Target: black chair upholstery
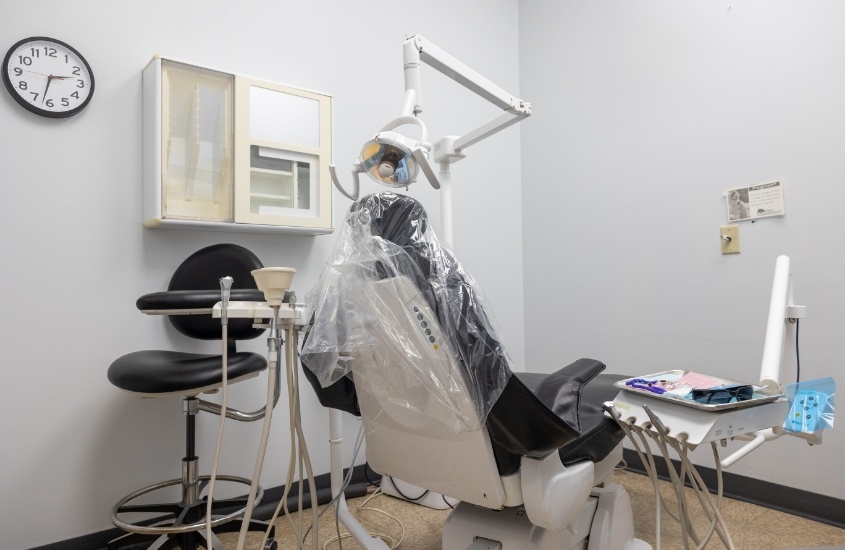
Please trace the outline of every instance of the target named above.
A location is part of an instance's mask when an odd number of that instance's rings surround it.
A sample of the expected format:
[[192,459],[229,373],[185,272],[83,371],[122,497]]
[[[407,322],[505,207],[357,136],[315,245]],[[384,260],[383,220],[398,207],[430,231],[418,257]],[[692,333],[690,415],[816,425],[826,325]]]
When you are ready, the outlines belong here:
[[[624,376],[599,374],[605,367],[602,363],[589,359],[582,359],[551,374],[529,373],[513,373],[488,415],[486,424],[491,438],[498,468],[502,476],[518,471],[521,457],[542,458],[557,450],[564,465],[583,460],[600,461],[618,446],[624,435],[616,423],[604,414],[601,405],[619,392],[612,385]],[[432,256],[427,243],[418,240],[429,220],[419,202],[407,196],[385,192],[363,198],[352,208],[367,209],[373,217],[369,225],[371,234],[391,242],[403,248],[412,265],[398,265],[399,271],[416,281],[427,279],[432,268]],[[305,374],[323,405],[360,415],[353,378],[345,377],[324,389],[309,368],[303,368]],[[458,294],[465,305],[462,315],[468,325],[485,326],[472,319],[476,315],[485,315],[473,293],[473,285],[465,284],[464,274],[448,250],[442,248],[437,259],[448,266],[447,286],[458,289]],[[480,350],[500,348],[493,335],[459,328],[455,332],[455,348]],[[437,301],[432,298],[434,289],[429,286],[419,290],[439,316]],[[507,362],[504,355],[482,354],[479,361]],[[465,368],[483,372],[485,365],[465,365]],[[302,362],[307,365],[308,357],[302,356]],[[413,277],[412,273],[421,273],[422,277]]]
[[[135,302],[140,311],[158,310],[211,309],[220,299],[220,277],[231,276],[234,280],[230,300],[264,301],[263,293],[259,291],[250,272],[263,266],[259,259],[247,249],[233,244],[220,244],[207,247],[191,255],[177,268],[166,291],[144,295]],[[116,360],[109,369],[108,378],[112,384],[127,391],[148,394],[184,393],[222,383],[222,364],[220,356],[156,350],[131,353]],[[255,338],[263,333],[263,329],[254,329],[250,319],[230,319],[228,326],[229,348],[227,377],[232,380],[257,373],[267,367],[263,356],[253,353],[235,351],[235,341]],[[220,320],[207,315],[167,315],[168,320],[179,332],[191,338],[206,340],[220,340],[223,334]]]
[[[264,294],[258,290],[250,271],[264,267],[259,259],[246,248],[232,244],[217,244],[202,249],[189,256],[176,270],[166,291],[144,295],[135,303],[140,311],[199,310],[203,313],[166,315],[168,319],[181,334],[193,339],[218,340],[222,339],[222,323],[211,316],[212,307],[221,300],[220,277],[231,276],[234,280],[230,295],[231,300],[264,301]],[[208,480],[208,476],[197,476],[198,459],[195,455],[195,416],[198,411],[196,394],[222,385],[223,372],[222,355],[190,353],[164,350],[145,350],[127,354],[114,361],[108,370],[108,380],[120,389],[148,396],[175,394],[182,395],[185,401],[186,449],[182,469],[182,479],[159,484],[182,485],[184,494],[200,495]],[[268,367],[263,355],[249,352],[236,352],[235,341],[255,338],[265,331],[254,328],[252,319],[228,319],[227,378],[232,381],[255,375]],[[210,547],[204,540],[204,533],[199,529],[190,532],[168,533],[151,535],[136,531],[110,542],[108,549],[145,547],[159,540],[160,548],[180,547],[184,550],[193,550],[199,546]],[[164,503],[145,507],[164,514],[157,519],[173,522],[165,528],[201,522],[205,516],[206,497],[194,497],[194,502]],[[247,505],[246,497],[214,502],[214,514],[228,515]],[[119,525],[118,514],[132,513],[136,507],[128,503],[136,497],[129,495],[112,510],[112,518],[116,525],[130,531],[137,524]],[[236,519],[214,528],[215,533],[240,530],[241,521]],[[249,530],[265,530],[267,525],[253,520]],[[238,479],[235,483],[248,484],[249,480]],[[140,491],[159,490],[152,486]]]

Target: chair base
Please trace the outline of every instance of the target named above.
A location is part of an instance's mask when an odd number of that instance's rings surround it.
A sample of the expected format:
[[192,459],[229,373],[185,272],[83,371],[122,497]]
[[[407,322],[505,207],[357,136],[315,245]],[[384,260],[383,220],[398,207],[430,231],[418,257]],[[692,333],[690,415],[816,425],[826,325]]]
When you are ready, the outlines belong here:
[[[113,524],[129,533],[108,543],[107,550],[133,549],[166,550],[178,547],[182,550],[195,550],[200,547],[210,550],[225,550],[224,546],[215,535],[226,532],[239,532],[243,523],[239,520],[246,512],[247,496],[213,500],[211,525],[214,531],[210,542],[205,537],[207,497],[199,498],[200,494],[210,481],[210,476],[195,476],[188,474],[188,478],[170,480],[149,486],[134,492],[121,499],[112,509],[111,517]],[[152,504],[131,504],[143,495],[181,485],[183,497],[180,502],[159,502]],[[130,513],[159,514],[156,518],[131,523],[121,519],[120,515]],[[251,480],[235,476],[217,475],[217,482],[227,482],[249,486]],[[266,532],[268,523],[252,520],[249,524],[248,531]],[[273,539],[276,530],[272,527],[264,550],[272,550],[277,546]],[[259,487],[255,501],[255,505],[260,504],[264,491]],[[186,471],[194,470],[189,467]]]
[[[204,529],[187,533],[173,534],[166,534],[158,536],[146,534],[128,533],[109,542],[106,550],[171,550],[177,548],[184,550],[195,550],[199,548],[214,550],[225,550],[225,545],[215,536],[222,533],[239,532],[242,524],[240,521],[231,521],[216,528],[212,534],[211,546],[207,543]],[[269,524],[256,520],[250,520],[248,531],[259,532],[265,532]],[[278,544],[274,541],[275,529],[273,527],[263,550],[277,550]]]
[[533,525],[522,507],[514,507],[497,510],[486,509],[462,502],[455,508],[443,527],[442,550],[467,550],[478,537],[500,543],[502,550],[651,550],[651,546],[634,537],[632,511],[627,493],[621,485],[609,483],[602,488],[594,488],[586,504],[566,529],[553,531]]

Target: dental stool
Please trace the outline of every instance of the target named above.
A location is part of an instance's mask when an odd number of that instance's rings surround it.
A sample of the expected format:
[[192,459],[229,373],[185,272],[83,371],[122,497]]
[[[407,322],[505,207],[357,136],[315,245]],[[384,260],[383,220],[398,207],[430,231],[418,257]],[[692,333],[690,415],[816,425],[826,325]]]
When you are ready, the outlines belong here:
[[[648,544],[635,538],[630,500],[623,486],[613,483],[613,469],[622,459],[622,431],[601,407],[618,395],[614,383],[624,377],[600,373],[606,368],[599,360],[581,359],[550,374],[511,372],[508,359],[483,308],[479,286],[448,249],[440,247],[421,205],[410,197],[386,192],[364,197],[353,205],[319,288],[330,289],[318,300],[301,356],[305,374],[323,405],[360,416],[364,426],[367,462],[374,471],[461,501],[446,520],[442,537],[443,550],[576,550],[651,550]],[[355,316],[343,314],[355,308]]]
[[[118,388],[145,397],[182,396],[185,419],[186,448],[181,467],[181,477],[149,486],[127,495],[112,508],[111,517],[113,524],[129,533],[110,542],[107,550],[146,545],[157,550],[179,547],[183,550],[194,550],[199,546],[209,549],[224,548],[219,540],[205,541],[206,496],[202,496],[211,476],[198,476],[198,458],[195,453],[195,416],[201,410],[221,414],[220,406],[197,399],[199,393],[216,391],[222,384],[222,355],[150,350],[131,353],[114,361],[108,370],[108,380]],[[230,300],[264,301],[264,294],[257,289],[251,271],[264,266],[250,250],[234,244],[219,244],[203,248],[186,259],[173,274],[167,291],[143,295],[135,304],[143,312],[165,314],[176,329],[189,338],[220,341],[222,337],[221,320],[211,318],[212,307],[221,299],[220,278],[230,276],[234,279]],[[235,383],[256,376],[268,366],[265,357],[256,353],[236,351],[236,341],[256,338],[265,330],[253,328],[251,319],[229,319],[227,349],[228,383]],[[243,487],[243,497],[214,500],[212,514],[214,533],[239,531],[251,480],[235,476],[217,475],[217,486]],[[158,496],[181,485],[181,498],[178,502],[144,503],[133,504],[139,497],[159,491]],[[137,513],[157,515],[152,519],[125,521],[120,516]],[[248,530],[265,532],[268,524],[251,520]],[[239,411],[229,410],[226,417],[244,420]],[[260,502],[263,492],[259,487],[256,504]],[[267,548],[276,548],[271,535]]]

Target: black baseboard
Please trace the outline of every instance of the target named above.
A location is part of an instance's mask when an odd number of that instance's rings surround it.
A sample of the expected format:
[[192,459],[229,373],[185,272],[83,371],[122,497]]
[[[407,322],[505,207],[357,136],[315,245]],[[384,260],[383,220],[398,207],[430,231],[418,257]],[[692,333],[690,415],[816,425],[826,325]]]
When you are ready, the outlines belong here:
[[[28,549],[32,550],[98,550],[105,549],[109,541],[125,534],[123,530],[116,528],[111,529]],[[265,489],[262,503],[256,507],[253,513],[254,519],[266,521],[272,517],[279,502],[284,494],[284,485]],[[362,496],[366,494],[368,485],[364,465],[354,467],[350,483],[345,492],[347,498]],[[330,474],[315,475],[315,485],[317,492],[317,504],[321,505],[331,501],[331,491]],[[298,503],[298,483],[294,482],[291,487],[291,491],[288,500],[288,508],[291,512],[297,511]],[[310,508],[311,504],[310,494],[307,481],[304,486],[303,509]]]
[[[845,500],[777,484],[723,471],[723,493],[727,497],[787,513],[840,528],[845,528]],[[645,469],[636,451],[627,448],[622,452],[629,471],[645,474]],[[717,485],[717,477],[715,468],[697,466],[700,475],[709,488],[714,492]],[[665,459],[661,456],[655,456],[658,475],[662,480],[670,480]],[[677,472],[680,467],[680,461],[671,459]]]

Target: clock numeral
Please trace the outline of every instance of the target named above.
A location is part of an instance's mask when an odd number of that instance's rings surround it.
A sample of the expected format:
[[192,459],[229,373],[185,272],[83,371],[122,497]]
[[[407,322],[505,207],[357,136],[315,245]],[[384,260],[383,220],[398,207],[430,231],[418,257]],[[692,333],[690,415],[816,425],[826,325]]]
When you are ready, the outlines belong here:
[[80,67],[77,66],[73,66],[72,74],[75,75],[80,75]]
[[68,99],[63,97],[61,100],[63,108],[69,106],[69,101]]
[[15,66],[14,71],[15,76],[21,76],[23,71],[20,68],[16,67]]
[[65,57],[65,63],[68,63],[68,54],[67,54],[63,57]]
[[79,97],[78,92],[75,92],[71,94],[71,97],[73,97],[77,99],[78,101]]
[[54,48],[49,48],[45,46],[44,48],[45,52],[45,55],[49,57],[57,57],[56,52],[57,54],[57,50]]
[[53,101],[50,99],[45,102],[47,107],[49,108],[53,108],[54,106]]
[[40,52],[39,50],[35,48],[31,48],[31,55],[34,57],[40,57]]
[[32,62],[31,58],[26,56],[18,56],[19,60],[19,63],[25,65],[29,66],[33,63]]
[[84,88],[85,86],[85,82],[82,80],[77,80],[78,84],[77,87],[80,88]]
[[27,90],[27,82],[25,81],[19,81],[18,86],[19,89],[23,90]]
[[30,94],[34,96],[33,100],[32,100],[33,102],[36,101],[39,95],[39,94],[34,92],[30,92]]

